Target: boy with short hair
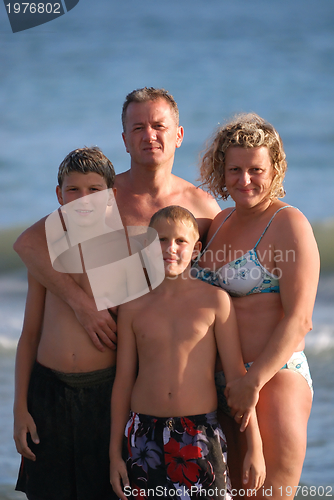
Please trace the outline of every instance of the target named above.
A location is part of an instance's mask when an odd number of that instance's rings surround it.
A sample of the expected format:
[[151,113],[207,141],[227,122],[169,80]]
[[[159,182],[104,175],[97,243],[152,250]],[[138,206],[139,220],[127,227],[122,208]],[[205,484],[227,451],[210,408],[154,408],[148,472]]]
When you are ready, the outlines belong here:
[[[15,374],[14,433],[17,450],[23,456],[16,489],[25,492],[29,500],[108,500],[116,498],[109,481],[108,451],[110,432],[110,396],[114,378],[116,355],[114,350],[106,349],[102,352],[96,349],[70,307],[63,301],[44,287],[28,273],[28,290],[24,323],[17,350]],[[113,187],[115,172],[111,163],[98,148],[82,148],[71,152],[60,165],[58,178],[57,195],[60,204],[64,205],[92,193],[104,192]],[[71,274],[76,281],[91,297],[92,294],[86,274]],[[88,210],[76,215],[87,217]]]
[[[225,453],[226,441],[216,418],[217,398],[214,376],[217,347],[227,379],[232,380],[245,374],[240,348],[235,315],[228,293],[192,278],[190,272],[191,260],[200,249],[198,226],[191,213],[180,207],[173,206],[159,210],[152,218],[150,224],[158,233],[161,244],[165,269],[165,279],[160,286],[150,293],[120,307],[118,318],[117,370],[112,397],[112,421],[110,446],[111,480],[115,493],[122,499],[139,496],[153,498],[219,498],[230,497]],[[264,483],[265,469],[261,441],[254,407],[244,415],[241,430],[245,430],[248,447],[243,469],[243,479],[248,488],[257,489]],[[125,428],[127,459],[125,464],[121,456]]]

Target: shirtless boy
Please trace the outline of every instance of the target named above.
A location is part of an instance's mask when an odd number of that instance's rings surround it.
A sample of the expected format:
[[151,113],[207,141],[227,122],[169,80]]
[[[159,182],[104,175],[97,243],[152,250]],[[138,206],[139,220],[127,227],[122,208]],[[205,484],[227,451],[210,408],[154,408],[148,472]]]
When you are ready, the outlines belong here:
[[[115,498],[109,480],[109,468],[108,451],[110,431],[110,396],[114,378],[116,355],[114,350],[107,349],[102,352],[95,348],[69,305],[41,285],[32,275],[28,273],[28,292],[23,330],[18,344],[15,373],[14,432],[17,451],[23,456],[16,489],[25,492],[29,500],[107,500]],[[111,163],[98,148],[82,148],[69,154],[59,167],[57,194],[59,202],[62,205],[87,195],[113,187],[115,173]],[[87,276],[83,274],[72,274],[74,281],[92,298]]]
[[[190,274],[191,260],[201,247],[197,223],[190,211],[176,205],[159,210],[152,218],[150,224],[158,233],[161,244],[165,269],[165,280],[153,292],[120,307],[118,325],[117,371],[112,396],[112,422],[110,447],[111,481],[115,492],[122,500],[142,494],[155,498],[176,498],[188,492],[194,498],[224,498],[229,485],[225,454],[226,448],[225,439],[216,417],[217,399],[214,377],[217,348],[228,380],[234,380],[245,373],[240,348],[234,311],[229,296],[223,291],[192,278]],[[243,467],[243,480],[246,488],[258,490],[264,481],[265,471],[261,440],[254,408],[249,408],[244,415],[241,428],[246,433],[248,449]],[[122,458],[124,428],[127,445],[126,464]]]

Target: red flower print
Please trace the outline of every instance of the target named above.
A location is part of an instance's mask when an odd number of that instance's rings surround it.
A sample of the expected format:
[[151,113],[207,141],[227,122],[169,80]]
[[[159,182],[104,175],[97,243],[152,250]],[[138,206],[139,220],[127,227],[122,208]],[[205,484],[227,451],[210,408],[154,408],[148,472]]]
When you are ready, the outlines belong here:
[[173,483],[177,483],[181,485],[185,485],[189,488],[197,482],[201,469],[199,465],[195,461],[196,459],[201,458],[201,448],[189,444],[180,448],[180,444],[175,439],[171,438],[168,443],[164,446],[165,456],[165,460],[167,467],[167,473]]
[[189,435],[194,436],[197,434],[201,433],[201,430],[196,430],[195,426],[196,427],[194,422],[187,418],[181,418],[181,422],[183,427]]

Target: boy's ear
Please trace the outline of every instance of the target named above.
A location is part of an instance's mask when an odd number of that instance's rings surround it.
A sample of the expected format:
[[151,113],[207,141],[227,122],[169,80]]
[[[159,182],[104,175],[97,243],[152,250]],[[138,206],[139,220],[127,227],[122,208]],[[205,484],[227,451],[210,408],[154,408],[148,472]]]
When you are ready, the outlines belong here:
[[116,199],[117,188],[109,188],[108,191],[109,194],[108,201],[107,205],[110,206],[112,205],[114,199]]
[[59,185],[57,185],[56,189],[56,193],[58,201],[60,205],[64,205],[62,194],[62,193],[61,189]]
[[201,241],[198,240],[195,244],[192,254],[192,260],[195,260],[198,256],[199,255],[202,248],[202,244]]

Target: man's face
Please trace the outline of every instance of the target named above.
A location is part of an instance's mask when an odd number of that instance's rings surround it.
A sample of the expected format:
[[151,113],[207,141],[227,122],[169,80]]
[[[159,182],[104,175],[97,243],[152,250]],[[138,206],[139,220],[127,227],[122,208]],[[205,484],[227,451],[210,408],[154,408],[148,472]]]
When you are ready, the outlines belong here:
[[162,165],[167,165],[172,167],[176,147],[180,147],[183,139],[183,127],[177,125],[175,116],[169,104],[165,99],[161,98],[154,101],[150,101],[142,103],[130,103],[127,109],[125,123],[126,129],[122,135],[127,151],[131,157],[131,166],[138,165],[149,167],[154,167]]

